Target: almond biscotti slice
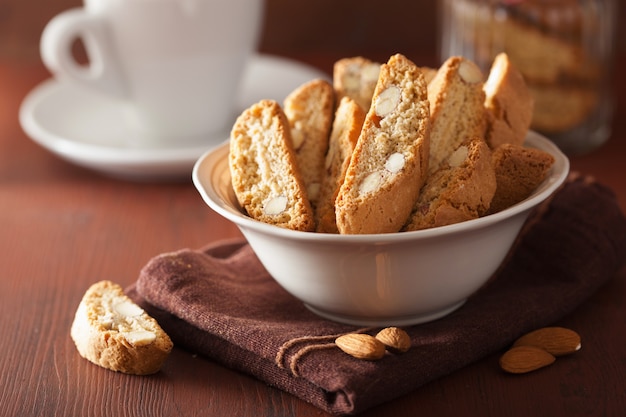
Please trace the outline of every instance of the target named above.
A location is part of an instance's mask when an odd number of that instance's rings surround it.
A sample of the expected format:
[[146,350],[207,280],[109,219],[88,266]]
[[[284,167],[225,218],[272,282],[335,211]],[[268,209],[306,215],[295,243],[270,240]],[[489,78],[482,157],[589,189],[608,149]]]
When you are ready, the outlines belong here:
[[472,137],[484,137],[486,125],[486,118],[484,105],[485,95],[483,88],[483,75],[479,68],[471,61],[459,56],[454,56],[447,59],[442,66],[438,69],[437,73],[428,85],[428,95],[430,103],[431,124],[429,174],[435,172],[439,167],[461,143]]
[[336,222],[335,203],[340,188],[343,183],[348,166],[359,136],[365,117],[365,111],[352,99],[346,96],[341,99],[337,108],[334,119],[329,141],[329,149],[325,161],[325,169],[324,176],[320,191],[318,203],[315,209],[316,221],[316,231],[324,233],[339,233]]
[[340,59],[335,62],[333,69],[333,85],[337,95],[337,103],[345,96],[352,98],[366,112],[369,110],[374,92],[379,76],[381,64],[363,57],[359,56]]
[[336,217],[338,230],[344,234],[358,234],[398,232],[410,214],[426,175],[428,160],[429,136],[429,112],[426,82],[421,70],[403,55],[397,53],[381,66],[380,75],[368,113],[336,201]]
[[283,108],[291,129],[291,134],[298,167],[306,188],[309,201],[315,207],[318,197],[323,173],[325,156],[328,149],[328,143],[335,105],[335,95],[333,87],[329,82],[321,79],[315,79],[300,86],[290,93],[283,102]]
[[110,281],[101,281],[92,285],[85,293],[77,309],[70,333],[80,355],[91,362],[104,368],[129,374],[144,375],[156,373],[162,366],[173,346],[172,341],[155,320],[125,295],[121,286]]
[[485,141],[479,137],[474,137],[461,144],[447,159],[443,161],[439,169],[429,176],[420,194],[413,213],[404,230],[411,231],[443,226],[477,218],[486,213],[489,208],[496,189],[496,181],[494,169],[491,161],[492,153]]
[[485,97],[484,105],[486,109],[487,123],[485,138],[489,146],[493,149],[504,143],[519,145],[523,144],[532,121],[534,104],[533,97],[520,72],[514,67],[505,53],[500,53],[496,57],[491,67],[487,80],[484,85]]
[[545,179],[555,161],[553,156],[546,152],[539,149],[525,147],[512,144],[502,144],[493,151],[492,160],[496,176],[497,188],[489,209],[489,214],[503,210],[527,198]]
[[306,190],[297,165],[289,125],[283,110],[277,102],[272,100],[262,100],[244,111],[237,119],[231,131],[229,161],[232,185],[236,196],[240,204],[250,217],[266,223],[294,230],[307,231],[314,231],[314,221],[312,208],[306,194]]

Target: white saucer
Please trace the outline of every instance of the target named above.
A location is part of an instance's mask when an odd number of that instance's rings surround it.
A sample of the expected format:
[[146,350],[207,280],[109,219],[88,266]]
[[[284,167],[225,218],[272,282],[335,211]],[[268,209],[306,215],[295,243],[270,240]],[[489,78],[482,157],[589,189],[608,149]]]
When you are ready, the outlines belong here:
[[[128,138],[136,134],[128,128],[120,108],[113,102],[72,85],[49,79],[38,86],[29,93],[21,105],[19,117],[23,129],[34,141],[62,158],[71,162],[112,176],[135,180],[177,180],[190,178],[193,166],[197,159],[210,148],[227,140],[229,132],[224,132],[192,141],[198,144],[184,147],[140,148],[128,146]],[[257,55],[251,59],[243,80],[235,116],[253,103],[266,98],[280,101],[297,86],[314,78],[329,78],[325,74],[304,64],[283,58],[264,55]]]

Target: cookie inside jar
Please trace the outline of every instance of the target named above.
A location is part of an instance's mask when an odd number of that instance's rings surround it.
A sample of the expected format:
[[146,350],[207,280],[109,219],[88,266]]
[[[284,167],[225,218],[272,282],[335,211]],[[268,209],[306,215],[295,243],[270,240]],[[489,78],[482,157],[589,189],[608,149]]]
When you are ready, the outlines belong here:
[[506,52],[513,63],[522,74],[534,99],[534,109],[531,129],[547,136],[564,151],[571,154],[584,153],[601,145],[609,138],[612,109],[610,88],[616,8],[616,2],[611,0],[440,0],[440,53],[442,61],[451,55],[462,55],[471,59],[485,71],[499,52]]

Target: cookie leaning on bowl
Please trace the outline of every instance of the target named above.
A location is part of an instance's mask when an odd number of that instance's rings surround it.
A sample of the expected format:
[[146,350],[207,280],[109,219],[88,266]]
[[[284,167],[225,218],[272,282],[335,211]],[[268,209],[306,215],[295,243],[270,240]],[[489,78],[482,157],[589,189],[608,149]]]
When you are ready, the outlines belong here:
[[249,216],[259,221],[294,230],[305,231],[313,231],[315,226],[313,210],[307,195],[306,189],[297,164],[289,123],[281,106],[273,100],[262,100],[244,111],[237,119],[231,131],[229,161],[232,186],[239,203]]
[[485,105],[487,123],[485,139],[489,146],[493,149],[504,143],[519,145],[523,144],[532,121],[534,104],[533,97],[528,88],[521,73],[513,66],[506,53],[500,53],[495,58],[489,72],[487,80],[484,84],[483,89],[485,93]]
[[431,125],[430,144],[429,175],[435,172],[443,161],[447,159],[460,144],[473,137],[484,137],[486,125],[486,118],[484,105],[485,95],[483,88],[483,74],[475,63],[463,57],[454,56],[447,59],[439,69],[428,85],[428,97],[430,104]]
[[325,156],[328,149],[329,135],[333,118],[335,95],[333,87],[329,82],[321,79],[315,79],[301,85],[290,93],[283,102],[283,109],[291,128],[291,133],[296,160],[301,175],[307,191],[307,196],[314,208],[316,205],[322,180]]
[[346,173],[364,121],[365,113],[361,106],[348,96],[343,96],[337,108],[329,140],[329,147],[325,162],[325,170],[320,190],[319,198],[315,209],[316,225],[316,231],[324,233],[338,233],[336,219],[335,202]]

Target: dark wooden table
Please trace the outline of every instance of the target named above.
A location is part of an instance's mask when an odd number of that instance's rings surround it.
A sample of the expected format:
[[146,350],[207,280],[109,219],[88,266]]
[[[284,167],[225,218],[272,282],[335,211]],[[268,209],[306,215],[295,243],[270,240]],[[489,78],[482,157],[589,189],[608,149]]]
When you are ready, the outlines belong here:
[[[197,248],[210,242],[240,235],[234,226],[220,218],[203,203],[191,182],[168,184],[138,183],[112,179],[64,162],[30,140],[21,129],[17,116],[20,102],[33,87],[50,76],[37,60],[0,54],[0,416],[324,416],[324,412],[292,396],[177,347],[160,373],[149,377],[135,377],[107,371],[84,360],[78,354],[68,333],[78,302],[89,285],[101,279],[111,279],[125,286],[133,282],[142,266],[156,254],[186,247]],[[412,394],[365,412],[363,416],[623,416],[626,410],[626,272],[622,271],[578,309],[557,324],[577,330],[583,336],[583,349],[574,356],[542,371],[522,376],[507,376],[498,369],[498,353],[488,357],[461,370],[415,390]],[[626,209],[626,82],[616,76],[615,89],[617,105],[612,137],[604,147],[590,154],[571,158],[572,168],[591,175],[616,190],[622,210]],[[290,55],[326,71],[347,51],[296,50]],[[617,74],[626,73],[626,57],[618,57]],[[432,55],[426,55],[427,65],[434,62]],[[372,57],[382,58],[381,50]]]

